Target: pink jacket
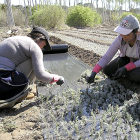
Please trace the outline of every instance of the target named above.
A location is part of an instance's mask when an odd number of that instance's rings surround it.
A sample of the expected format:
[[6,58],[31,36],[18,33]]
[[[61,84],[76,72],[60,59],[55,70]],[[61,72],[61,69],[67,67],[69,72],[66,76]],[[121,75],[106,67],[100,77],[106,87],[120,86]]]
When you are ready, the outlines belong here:
[[[103,68],[108,64],[117,52],[119,49],[120,54],[119,52],[120,57],[125,57],[125,54],[127,46],[128,43],[124,42],[122,42],[122,37],[119,35],[110,46],[106,53],[104,54],[97,64],[98,65],[102,67]],[[134,63],[136,67],[140,67],[140,34],[138,34],[136,39],[137,49],[137,55],[139,59],[136,61]]]

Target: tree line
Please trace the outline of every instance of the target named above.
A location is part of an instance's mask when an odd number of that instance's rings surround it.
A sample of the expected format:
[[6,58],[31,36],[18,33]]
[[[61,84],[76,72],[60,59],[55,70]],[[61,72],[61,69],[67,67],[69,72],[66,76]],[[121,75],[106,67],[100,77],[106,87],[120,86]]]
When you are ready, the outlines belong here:
[[[56,4],[62,7],[65,10],[66,14],[70,6],[71,7],[78,5],[91,8],[92,10],[96,10],[99,15],[101,15],[102,19],[102,24],[116,24],[118,23],[123,12],[129,12],[134,13],[139,15],[140,11],[140,0],[72,0],[74,1],[68,0],[26,0],[22,0],[22,4],[21,2],[20,4],[21,0],[19,0],[19,5],[11,5],[11,1],[14,1],[12,0],[5,0],[5,2],[4,4],[0,4],[0,23],[2,19],[3,21],[1,14],[3,15],[3,12],[5,12],[7,18],[6,20],[6,24],[9,26],[13,26],[15,25],[15,21],[17,14],[17,13],[21,14],[21,19],[20,23],[27,25],[33,24],[33,22],[28,20],[30,19],[30,18],[34,13],[35,11],[41,8],[45,8],[49,5],[53,5]],[[16,14],[14,13],[16,10]]]

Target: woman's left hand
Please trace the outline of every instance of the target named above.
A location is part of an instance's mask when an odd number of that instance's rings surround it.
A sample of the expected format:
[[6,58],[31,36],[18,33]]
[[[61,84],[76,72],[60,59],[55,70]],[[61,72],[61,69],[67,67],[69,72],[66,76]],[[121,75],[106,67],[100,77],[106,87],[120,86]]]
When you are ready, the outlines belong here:
[[121,69],[120,67],[112,77],[111,79],[114,80],[121,78],[121,76],[126,74],[127,70],[126,67],[121,67]]

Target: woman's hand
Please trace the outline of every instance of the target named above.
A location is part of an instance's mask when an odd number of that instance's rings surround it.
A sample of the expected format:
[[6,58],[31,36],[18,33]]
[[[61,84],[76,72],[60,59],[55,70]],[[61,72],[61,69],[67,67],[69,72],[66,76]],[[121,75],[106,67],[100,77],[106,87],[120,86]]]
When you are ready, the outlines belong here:
[[121,67],[121,69],[120,67],[112,77],[111,79],[114,80],[121,78],[121,76],[126,74],[127,70],[126,67]]
[[94,79],[97,73],[92,71],[91,75],[89,77],[88,75],[86,79],[88,83],[94,83]]
[[64,79],[61,75],[59,79],[56,83],[56,84],[61,86],[64,82]]
[[54,74],[52,74],[53,76],[53,81],[49,83],[51,84],[55,82],[56,82],[57,85],[62,85],[64,82],[64,77]]

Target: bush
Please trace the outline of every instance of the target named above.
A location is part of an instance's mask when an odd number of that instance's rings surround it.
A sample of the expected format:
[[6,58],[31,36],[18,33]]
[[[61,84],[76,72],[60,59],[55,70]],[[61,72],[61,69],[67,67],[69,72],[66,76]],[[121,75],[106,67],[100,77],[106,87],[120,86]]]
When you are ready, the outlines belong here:
[[69,8],[67,17],[66,21],[67,25],[72,26],[81,26],[79,27],[89,26],[91,27],[95,24],[100,24],[101,22],[101,18],[97,12],[96,11],[92,11],[89,7],[86,7],[78,5],[77,6]]
[[59,6],[57,5],[47,5],[49,6],[45,6],[43,9],[39,9],[34,12],[32,17],[31,18],[35,24],[35,25],[42,26],[48,28],[52,28],[59,27],[64,24],[65,14],[64,10]]
[[6,8],[5,4],[0,4],[0,10],[5,11],[6,11]]

